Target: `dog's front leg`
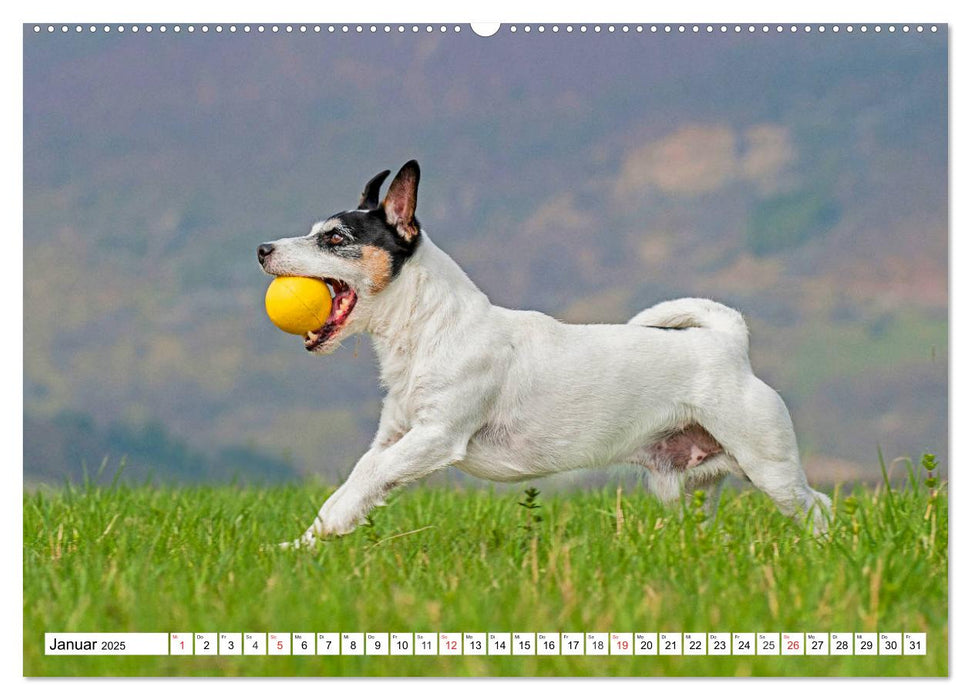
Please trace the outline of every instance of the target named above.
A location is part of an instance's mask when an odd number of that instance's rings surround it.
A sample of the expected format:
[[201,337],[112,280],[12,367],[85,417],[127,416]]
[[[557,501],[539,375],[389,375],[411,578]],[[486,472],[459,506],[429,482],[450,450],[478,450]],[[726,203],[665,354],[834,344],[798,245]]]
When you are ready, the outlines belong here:
[[414,427],[399,440],[385,450],[373,448],[361,458],[346,481],[322,506],[313,524],[300,539],[301,544],[312,545],[317,538],[348,533],[353,530],[384,497],[392,489],[446,467],[464,457],[467,439],[455,439],[447,430],[435,427]]

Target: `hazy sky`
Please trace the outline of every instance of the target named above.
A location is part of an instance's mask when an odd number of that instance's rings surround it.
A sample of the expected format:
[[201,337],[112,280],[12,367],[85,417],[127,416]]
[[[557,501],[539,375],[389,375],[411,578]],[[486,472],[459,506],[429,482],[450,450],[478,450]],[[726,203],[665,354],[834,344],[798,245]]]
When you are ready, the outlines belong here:
[[267,280],[255,266],[255,246],[263,240],[304,233],[314,220],[352,206],[368,177],[417,156],[423,167],[418,213],[426,229],[499,304],[539,309],[573,321],[621,321],[660,299],[689,294],[715,297],[743,310],[753,327],[754,362],[792,406],[804,452],[833,469],[872,470],[877,443],[898,455],[945,449],[947,264],[947,34],[680,35],[506,32],[487,38],[458,34],[40,34],[24,29],[25,409],[45,434],[57,434],[46,421],[68,412],[90,416],[99,430],[159,422],[176,438],[202,450],[241,444],[291,459],[300,471],[338,473],[369,438],[379,397],[367,344],[318,362],[266,322],[260,304]]

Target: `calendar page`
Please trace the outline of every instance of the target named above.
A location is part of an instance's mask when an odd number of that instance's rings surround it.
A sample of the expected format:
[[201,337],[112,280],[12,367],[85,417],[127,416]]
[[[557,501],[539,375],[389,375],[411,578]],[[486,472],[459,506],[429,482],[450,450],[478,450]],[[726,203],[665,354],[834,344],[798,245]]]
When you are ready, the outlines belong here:
[[948,25],[944,23],[290,23],[100,22],[23,25],[24,334],[23,667],[24,676],[936,677],[948,675]]

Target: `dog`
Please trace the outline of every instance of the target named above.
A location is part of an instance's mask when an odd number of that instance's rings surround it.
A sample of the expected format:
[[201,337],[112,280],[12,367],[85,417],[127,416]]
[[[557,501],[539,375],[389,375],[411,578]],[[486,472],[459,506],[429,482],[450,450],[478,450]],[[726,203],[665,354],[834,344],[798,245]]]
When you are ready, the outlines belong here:
[[292,545],[311,546],[320,538],[351,532],[395,488],[452,466],[472,475],[493,481],[518,481],[573,470],[625,463],[645,468],[649,489],[666,503],[699,489],[705,491],[710,513],[717,505],[723,478],[730,473],[745,478],[769,496],[783,513],[796,518],[809,517],[815,532],[825,532],[831,499],[811,488],[801,466],[792,421],[781,396],[753,374],[749,359],[748,329],[740,313],[714,301],[694,297],[666,301],[642,311],[625,324],[570,325],[538,312],[495,307],[451,257],[434,244],[416,218],[420,166],[413,160],[403,165],[380,200],[380,190],[390,171],[381,172],[367,183],[356,207],[315,223],[306,235],[267,242],[258,246],[258,261],[266,274],[320,278],[333,289],[333,306],[325,325],[304,335],[305,349],[316,354],[331,353],[350,335],[369,332],[380,363],[380,380],[387,390],[374,440],[344,483],[325,501],[310,528]]

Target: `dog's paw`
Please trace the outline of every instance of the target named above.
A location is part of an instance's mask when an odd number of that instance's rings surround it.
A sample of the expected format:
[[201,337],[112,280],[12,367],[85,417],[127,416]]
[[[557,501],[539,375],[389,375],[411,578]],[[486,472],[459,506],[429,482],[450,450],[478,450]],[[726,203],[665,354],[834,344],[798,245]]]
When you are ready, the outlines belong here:
[[813,535],[818,536],[825,536],[828,532],[833,515],[832,510],[832,502],[830,498],[824,494],[816,492],[814,499],[809,509],[809,516],[812,527]]
[[358,509],[352,510],[342,507],[338,504],[332,508],[326,504],[304,536],[305,537],[327,538],[346,535],[352,532],[365,520],[366,512]]
[[320,542],[340,537],[354,530],[356,526],[339,523],[331,523],[323,522],[318,518],[312,526],[299,538],[293,541],[280,543],[279,547],[285,549],[296,549],[312,550],[316,548]]
[[300,538],[290,541],[280,543],[274,546],[278,549],[291,550],[313,550],[318,543],[319,539],[312,530],[307,530]]

